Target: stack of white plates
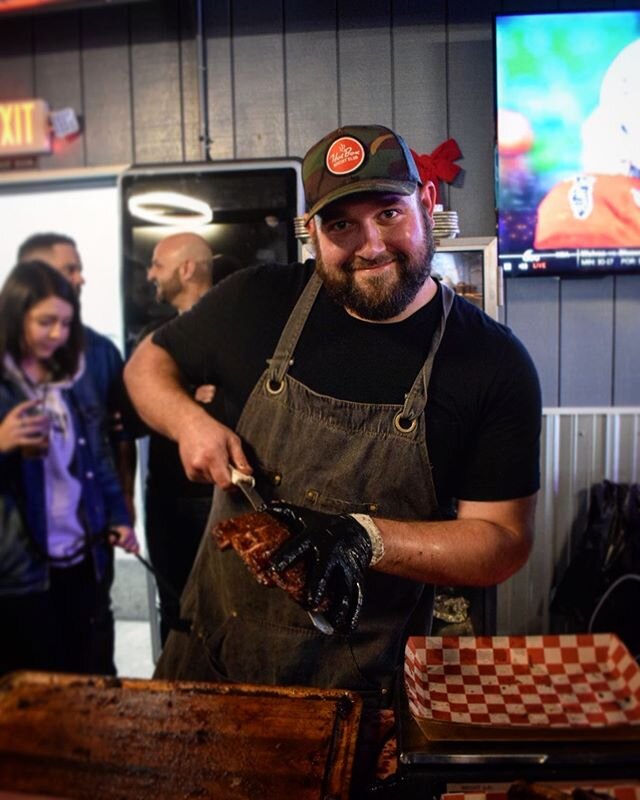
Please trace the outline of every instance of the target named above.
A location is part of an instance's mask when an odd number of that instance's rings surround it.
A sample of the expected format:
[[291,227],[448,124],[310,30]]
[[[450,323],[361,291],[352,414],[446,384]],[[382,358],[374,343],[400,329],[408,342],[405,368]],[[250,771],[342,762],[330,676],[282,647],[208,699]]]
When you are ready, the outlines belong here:
[[433,234],[436,239],[451,238],[457,237],[460,233],[457,211],[434,210],[433,215]]

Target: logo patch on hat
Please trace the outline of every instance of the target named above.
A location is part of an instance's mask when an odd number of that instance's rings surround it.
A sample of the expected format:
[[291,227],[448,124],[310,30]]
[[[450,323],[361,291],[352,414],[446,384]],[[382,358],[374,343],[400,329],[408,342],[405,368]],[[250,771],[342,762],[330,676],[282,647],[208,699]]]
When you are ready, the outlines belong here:
[[344,175],[352,172],[358,169],[363,163],[365,159],[365,151],[363,146],[357,139],[347,136],[343,136],[333,142],[327,151],[326,160],[326,167],[333,175]]

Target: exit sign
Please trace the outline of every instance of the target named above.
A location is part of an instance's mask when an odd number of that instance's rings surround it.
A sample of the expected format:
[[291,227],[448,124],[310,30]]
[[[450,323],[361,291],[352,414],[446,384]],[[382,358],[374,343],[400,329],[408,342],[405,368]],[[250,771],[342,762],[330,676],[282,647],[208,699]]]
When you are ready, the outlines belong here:
[[13,156],[32,155],[51,152],[51,140],[48,103],[39,99],[27,99],[8,102],[0,102],[0,157]]

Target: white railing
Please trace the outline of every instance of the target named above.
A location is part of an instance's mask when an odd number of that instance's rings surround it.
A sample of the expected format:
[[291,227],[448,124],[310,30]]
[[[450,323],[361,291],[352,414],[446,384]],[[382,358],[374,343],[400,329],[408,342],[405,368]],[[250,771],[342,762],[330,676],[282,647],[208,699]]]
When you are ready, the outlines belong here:
[[550,592],[556,574],[564,572],[585,525],[590,486],[605,479],[615,482],[631,483],[640,481],[640,407],[635,407],[579,408],[548,408],[544,410],[541,453],[541,487],[536,516],[536,538],[532,554],[527,564],[520,572],[498,588],[497,613],[497,633],[502,634],[531,634],[548,632]]

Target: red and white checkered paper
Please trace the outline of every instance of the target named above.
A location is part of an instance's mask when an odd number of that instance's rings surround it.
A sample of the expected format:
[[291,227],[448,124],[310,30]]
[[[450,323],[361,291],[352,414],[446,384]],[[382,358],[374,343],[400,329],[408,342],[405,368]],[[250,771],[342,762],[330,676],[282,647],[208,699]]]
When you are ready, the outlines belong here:
[[411,713],[418,718],[436,721],[483,725],[572,728],[624,725],[640,725],[640,669],[621,641],[613,634],[579,634],[569,635],[482,637],[410,637],[405,654],[405,682]]
[[[573,784],[567,784],[545,781],[543,785],[571,794],[573,789],[578,788],[591,789],[596,792],[609,795],[615,800],[640,800],[640,784],[625,784],[613,785],[598,783],[585,784],[578,787]],[[450,792],[442,794],[440,800],[507,800],[507,789],[500,790],[460,792]]]

